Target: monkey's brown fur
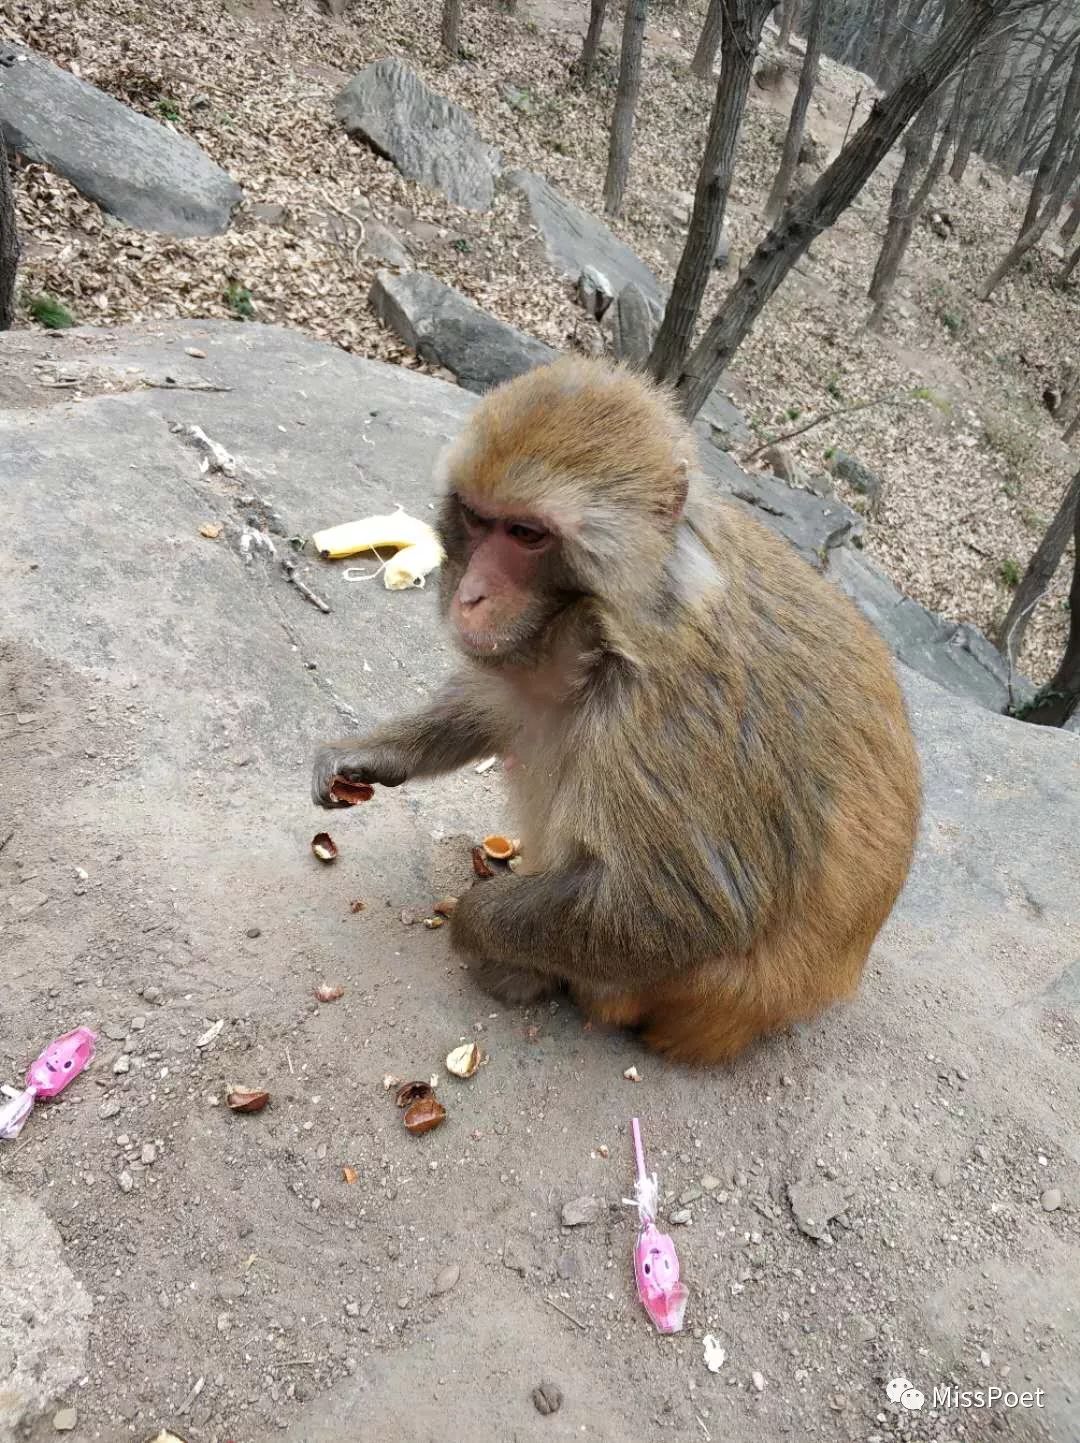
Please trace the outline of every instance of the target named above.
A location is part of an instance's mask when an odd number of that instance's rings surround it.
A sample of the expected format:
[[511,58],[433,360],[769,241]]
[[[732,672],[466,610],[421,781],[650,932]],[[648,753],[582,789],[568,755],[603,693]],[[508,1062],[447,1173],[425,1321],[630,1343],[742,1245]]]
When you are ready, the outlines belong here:
[[919,815],[919,765],[887,648],[840,591],[814,573],[787,545],[732,505],[716,502],[687,470],[696,444],[665,395],[634,375],[595,362],[565,361],[511,382],[482,402],[445,461],[443,606],[448,612],[477,547],[464,533],[459,495],[483,515],[539,518],[559,542],[537,559],[528,605],[492,639],[492,657],[474,657],[425,713],[323,751],[316,764],[315,795],[325,805],[332,773],[388,784],[448,770],[495,751],[514,755],[507,777],[521,818],[526,873],[480,884],[463,897],[451,923],[452,939],[487,988],[508,1001],[531,1001],[564,983],[598,1021],[640,1027],[649,1044],[676,1059],[708,1063],[730,1059],[760,1035],[809,1016],[855,991],[873,939],[891,910],[909,868]]

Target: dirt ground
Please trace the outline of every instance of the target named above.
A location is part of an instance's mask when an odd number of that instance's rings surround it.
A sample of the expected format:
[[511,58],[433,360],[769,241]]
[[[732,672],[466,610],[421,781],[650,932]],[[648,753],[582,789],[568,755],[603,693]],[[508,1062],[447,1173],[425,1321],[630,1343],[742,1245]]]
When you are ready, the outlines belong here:
[[[450,665],[429,591],[395,595],[314,562],[309,577],[335,609],[320,616],[261,558],[246,565],[236,547],[242,519],[270,503],[282,538],[400,503],[427,515],[431,458],[472,402],[458,389],[261,327],[169,323],[134,334],[10,338],[0,353],[0,483],[8,511],[0,540],[0,836],[1,1074],[14,1083],[46,1040],[82,1022],[100,1031],[98,1059],[58,1102],[40,1107],[17,1142],[0,1144],[0,1358],[33,1399],[16,1437],[43,1443],[74,1408],[73,1440],[147,1440],[165,1425],[192,1443],[575,1439],[957,1443],[995,1438],[1061,1443],[1080,1437],[1080,979],[1079,758],[1076,740],[992,717],[911,679],[910,696],[927,772],[927,810],[917,867],[854,1003],[711,1075],[663,1065],[626,1036],[587,1030],[568,1003],[520,1013],[491,1006],[452,959],[443,933],[401,919],[468,874],[468,841],[514,820],[505,814],[498,770],[403,788],[332,822],[342,857],[322,867],[308,844],[327,819],[307,799],[312,744],[413,704]],[[638,1114],[692,1295],[684,1334],[655,1335],[633,1294],[630,1117]],[[383,1081],[436,1074],[449,1119],[427,1137],[408,1136]],[[982,1412],[933,1405],[935,1387],[1042,1389],[1042,1407]],[[241,460],[239,477],[203,476],[171,422],[197,423]],[[475,1039],[488,1060],[470,1082],[446,1076],[447,1050]],[[798,1226],[789,1188],[808,1183],[831,1221]],[[265,1112],[233,1115],[224,1098],[237,1083],[271,1091]],[[899,1374],[926,1394],[919,1412],[886,1397]],[[595,1197],[595,1220],[564,1228],[564,1203]],[[546,1379],[562,1393],[559,1411],[542,1416],[531,1394]],[[718,1374],[703,1365],[706,1333],[727,1351]],[[312,990],[325,981],[345,987],[340,1001],[319,1004]],[[189,390],[202,377],[230,390]]]

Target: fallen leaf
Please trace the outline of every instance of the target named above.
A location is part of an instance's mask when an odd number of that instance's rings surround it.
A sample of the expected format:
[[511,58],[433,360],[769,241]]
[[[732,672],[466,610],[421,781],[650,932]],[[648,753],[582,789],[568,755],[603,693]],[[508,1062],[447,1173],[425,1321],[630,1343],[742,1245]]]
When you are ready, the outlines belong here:
[[350,902],[350,911],[355,914],[365,910],[365,901],[357,899]]
[[242,1087],[236,1087],[227,1094],[227,1105],[233,1112],[254,1113],[263,1110],[267,1105],[270,1099],[270,1093],[265,1090]]
[[342,1171],[343,1181],[347,1184],[355,1184],[358,1179],[358,1174],[356,1170],[349,1166],[343,1166]]
[[474,1041],[462,1045],[454,1049],[447,1055],[445,1064],[448,1072],[459,1078],[466,1079],[474,1075],[480,1064],[481,1058],[480,1049]]
[[430,1131],[439,1126],[446,1118],[446,1110],[433,1095],[418,1099],[409,1106],[404,1115],[404,1125],[409,1132],[415,1135],[421,1135]]
[[199,534],[206,539],[218,539],[222,533],[223,527],[221,523],[205,523],[199,527]]
[[340,999],[344,994],[345,990],[342,986],[324,983],[314,989],[314,995],[320,1003],[328,1003]]
[[210,1045],[217,1037],[221,1032],[224,1026],[224,1019],[218,1019],[203,1033],[196,1039],[195,1046],[201,1049]]
[[482,846],[477,846],[472,849],[472,863],[475,874],[478,878],[487,879],[494,876],[494,872],[489,864]]
[[431,1098],[434,1094],[434,1089],[430,1083],[418,1080],[404,1083],[399,1088],[395,1097],[396,1105],[400,1108],[407,1108],[414,1102]]
[[336,860],[338,856],[338,849],[328,833],[322,832],[312,837],[311,848],[315,856],[324,863],[330,863]]

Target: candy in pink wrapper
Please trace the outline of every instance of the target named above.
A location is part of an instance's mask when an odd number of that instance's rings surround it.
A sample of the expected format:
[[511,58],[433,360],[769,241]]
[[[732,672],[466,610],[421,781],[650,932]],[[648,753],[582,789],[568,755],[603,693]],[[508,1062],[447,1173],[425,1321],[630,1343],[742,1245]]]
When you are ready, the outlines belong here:
[[634,1265],[639,1298],[659,1332],[669,1334],[681,1331],[689,1294],[686,1284],[681,1281],[679,1260],[672,1239],[657,1229],[655,1222],[658,1206],[658,1186],[656,1176],[647,1174],[638,1118],[633,1118],[632,1125],[636,1167],[635,1198],[631,1204],[637,1207],[641,1225],[634,1252]]
[[96,1036],[89,1028],[79,1027],[51,1042],[30,1066],[25,1078],[26,1088],[0,1108],[0,1140],[12,1140],[18,1136],[37,1099],[53,1099],[87,1066],[94,1056]]

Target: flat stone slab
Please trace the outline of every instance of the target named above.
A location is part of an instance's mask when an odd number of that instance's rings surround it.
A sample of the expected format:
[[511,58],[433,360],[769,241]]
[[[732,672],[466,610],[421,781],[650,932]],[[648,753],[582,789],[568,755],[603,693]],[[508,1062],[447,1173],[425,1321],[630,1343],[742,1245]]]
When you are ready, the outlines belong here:
[[451,287],[423,271],[398,275],[380,270],[371,288],[370,303],[377,316],[428,363],[441,365],[452,372],[465,389],[478,393],[554,359],[556,353],[549,347],[486,312]]
[[[345,579],[345,565],[297,556],[302,575],[334,608],[324,616],[286,582],[276,559],[241,551],[245,519],[264,497],[279,517],[275,541],[394,507],[433,517],[433,461],[476,402],[466,390],[276,328],[188,320],[54,337],[18,330],[0,337],[0,488],[5,498],[5,564],[0,570],[0,687],[38,726],[7,718],[0,769],[0,899],[30,887],[50,900],[25,918],[0,905],[6,1081],[58,1030],[82,1021],[100,1028],[99,1058],[59,1102],[39,1108],[4,1157],[9,1189],[0,1195],[0,1391],[30,1376],[28,1443],[54,1440],[50,1410],[78,1406],[77,1438],[234,1437],[340,1443],[373,1417],[382,1443],[444,1437],[538,1440],[563,1417],[597,1443],[665,1443],[700,1436],[688,1375],[710,1388],[713,1438],[866,1438],[881,1431],[885,1358],[923,1387],[986,1384],[971,1335],[1046,1399],[1035,1422],[1048,1439],[1073,1438],[1080,1359],[1076,1209],[1080,1191],[1078,1000],[1080,742],[998,717],[904,669],[925,778],[926,808],[914,871],[854,999],[710,1074],[665,1064],[627,1033],[583,1030],[576,1008],[494,1008],[448,953],[445,932],[401,924],[401,909],[430,907],[443,839],[511,828],[498,769],[406,784],[328,822],[342,855],[329,869],[310,856],[311,833],[329,825],[308,800],[308,762],[316,740],[366,728],[421,703],[454,662],[437,617],[437,585],[401,593]],[[628,1113],[641,1106],[654,1118],[645,1143],[673,1197],[722,1175],[726,1200],[704,1203],[681,1236],[693,1265],[686,1333],[659,1345],[635,1298],[627,1214]],[[850,1194],[829,1252],[800,1232],[785,1190],[824,1171]],[[408,1138],[381,1079],[441,1072],[448,1123],[424,1139]],[[127,1192],[117,1185],[118,1133],[166,1147]],[[237,476],[208,472],[175,425],[198,426],[236,458]],[[694,1333],[717,1323],[739,1386],[709,1378]],[[466,1084],[444,1077],[446,1050],[475,1036],[490,1061]],[[221,1092],[234,1081],[271,1089],[272,1105],[256,1116],[229,1115]],[[63,1232],[62,1259],[95,1307],[78,1319],[59,1253],[25,1209],[40,1209]],[[594,1195],[612,1215],[565,1235],[560,1204]],[[567,1399],[555,1420],[536,1418],[529,1390],[551,1376]],[[644,1376],[672,1409],[658,1421],[625,1380]],[[125,1075],[111,1071],[123,1031],[145,1011]],[[263,1368],[305,1384],[270,1400]],[[78,365],[77,388],[50,386],[50,367]],[[445,1298],[428,1294],[449,1263],[462,1275]],[[282,1337],[252,1374],[252,1337]],[[322,980],[347,988],[329,1007],[310,995]],[[947,1196],[931,1180],[941,1161],[956,1172]],[[1040,1189],[1061,1189],[1063,1206],[1045,1213]],[[763,1233],[763,1262],[745,1248],[752,1228]],[[568,1251],[579,1275],[551,1284]],[[224,1026],[208,1048],[194,1045],[216,1019]]]
[[360,139],[394,163],[403,176],[442,192],[452,202],[474,212],[491,209],[495,179],[501,168],[498,152],[483,141],[470,116],[459,106],[429,89],[398,57],[381,59],[365,67],[337,94],[334,113],[350,135]]
[[227,230],[233,209],[244,196],[239,186],[194,141],[142,115],[29,49],[0,42],[0,128],[7,146],[29,160],[47,165],[107,212],[136,229],[182,236],[211,235]]

